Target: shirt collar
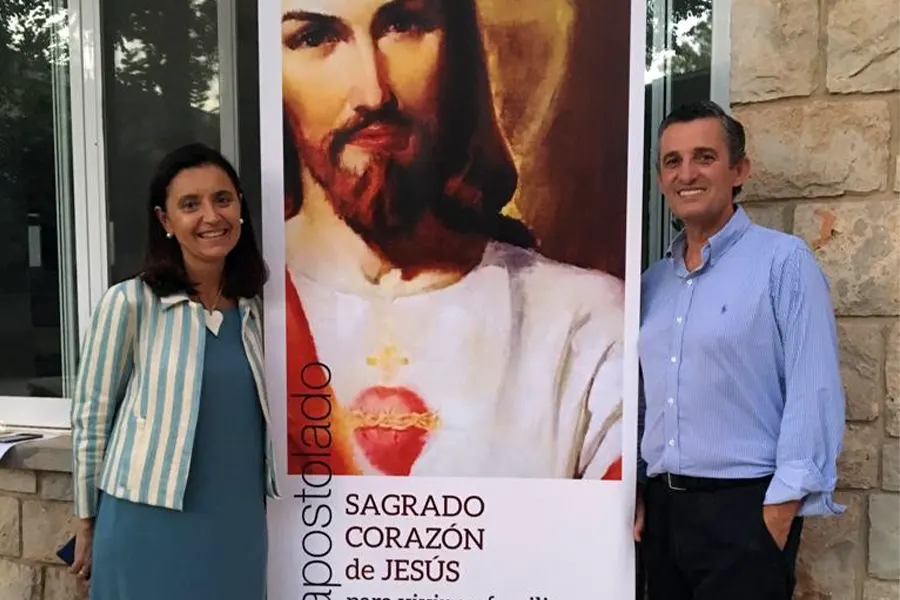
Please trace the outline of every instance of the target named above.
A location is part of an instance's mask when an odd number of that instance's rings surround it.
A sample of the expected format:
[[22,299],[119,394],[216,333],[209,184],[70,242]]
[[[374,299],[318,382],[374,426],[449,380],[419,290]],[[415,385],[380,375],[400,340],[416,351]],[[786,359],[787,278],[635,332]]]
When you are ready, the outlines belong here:
[[[192,303],[187,294],[181,293],[176,293],[160,298],[160,301],[163,306],[163,310],[167,310],[182,303]],[[244,298],[243,297],[238,299],[238,305],[242,314],[246,314],[249,312],[254,312],[255,303],[252,299]]]
[[179,304],[186,302],[190,302],[189,297],[185,294],[181,293],[177,293],[166,296],[160,298],[160,301],[165,309],[168,309]]
[[[713,264],[727,252],[742,236],[750,226],[751,221],[742,207],[738,205],[734,213],[725,226],[709,239],[703,249],[703,264]],[[677,260],[683,267],[683,256],[685,244],[685,235],[683,230],[672,241],[665,254],[665,258],[671,262]]]

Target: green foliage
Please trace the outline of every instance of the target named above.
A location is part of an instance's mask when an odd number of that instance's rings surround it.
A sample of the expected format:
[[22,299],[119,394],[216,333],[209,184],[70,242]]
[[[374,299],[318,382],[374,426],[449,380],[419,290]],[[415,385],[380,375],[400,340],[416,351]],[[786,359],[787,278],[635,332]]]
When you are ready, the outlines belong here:
[[[646,25],[647,45],[645,53],[645,64],[648,69],[655,65],[661,66],[667,60],[673,75],[687,74],[709,69],[712,28],[712,0],[671,0],[671,21],[666,24],[666,0],[649,0],[647,6],[647,18]],[[669,53],[664,48],[654,47],[654,41],[658,34],[664,40],[667,26],[671,32],[672,44]]]
[[188,105],[199,106],[206,102],[210,83],[218,73],[217,1],[212,0],[119,0],[115,3],[106,3],[104,14],[104,46],[107,50],[107,58],[115,57],[116,84],[119,88],[153,97],[173,96],[186,99]]

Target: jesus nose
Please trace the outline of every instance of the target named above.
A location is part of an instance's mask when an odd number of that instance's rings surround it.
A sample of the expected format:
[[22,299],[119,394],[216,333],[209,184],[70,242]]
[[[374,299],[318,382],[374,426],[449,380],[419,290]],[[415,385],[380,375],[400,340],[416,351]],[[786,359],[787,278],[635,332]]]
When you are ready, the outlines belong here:
[[374,43],[360,43],[357,47],[357,67],[351,75],[351,85],[350,104],[355,109],[375,109],[381,106],[390,95],[382,73],[382,67],[379,53]]

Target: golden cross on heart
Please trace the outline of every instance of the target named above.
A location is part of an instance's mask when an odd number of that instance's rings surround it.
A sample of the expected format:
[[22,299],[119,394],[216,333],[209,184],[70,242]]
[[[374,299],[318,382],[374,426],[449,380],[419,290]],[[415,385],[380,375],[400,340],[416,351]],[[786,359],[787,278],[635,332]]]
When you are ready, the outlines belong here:
[[367,357],[366,361],[367,365],[380,368],[384,376],[388,380],[393,379],[401,366],[405,366],[409,364],[409,359],[401,354],[400,350],[394,344],[389,344],[383,348],[377,354]]

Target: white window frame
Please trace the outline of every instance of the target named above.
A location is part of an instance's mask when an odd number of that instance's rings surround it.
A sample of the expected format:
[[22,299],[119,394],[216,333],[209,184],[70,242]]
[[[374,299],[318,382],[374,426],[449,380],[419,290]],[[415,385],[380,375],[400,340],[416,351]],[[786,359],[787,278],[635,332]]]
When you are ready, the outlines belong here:
[[731,22],[732,0],[712,0],[712,32],[711,55],[711,78],[710,99],[730,112],[731,38]]
[[240,163],[239,126],[240,122],[238,102],[238,33],[237,29],[236,0],[217,0],[217,25],[219,64],[220,147],[222,153],[231,163],[237,172],[241,172]]
[[[67,10],[68,22],[69,61],[68,66],[71,170],[72,234],[71,243],[60,246],[60,252],[74,251],[74,257],[61,257],[60,266],[74,263],[76,300],[73,312],[62,301],[61,328],[63,355],[63,389],[66,394],[74,376],[72,366],[77,364],[77,357],[70,356],[73,350],[77,353],[85,326],[89,321],[91,302],[105,283],[106,269],[91,268],[92,264],[106,264],[96,260],[99,253],[105,258],[106,235],[91,235],[98,220],[105,219],[105,189],[97,183],[105,178],[98,168],[98,154],[102,158],[102,129],[98,136],[97,127],[102,127],[102,101],[101,68],[95,61],[101,47],[99,37],[100,28],[96,26],[99,15],[99,0],[70,0]],[[0,423],[7,428],[26,427],[64,429],[69,427],[71,398],[0,396]],[[78,327],[77,332],[65,331],[74,316]],[[65,230],[69,224],[61,220],[57,224]],[[103,214],[97,215],[98,207]]]
[[[72,209],[65,208],[64,212],[71,212],[72,230],[60,233],[60,252],[74,251],[74,264],[76,301],[73,308],[61,303],[64,395],[71,393],[77,362],[77,355],[89,326],[92,312],[109,285],[109,239],[113,236],[108,223],[102,51],[102,24],[100,0],[68,0],[69,63],[68,67],[72,198]],[[217,4],[220,70],[220,139],[222,153],[237,164],[239,153],[238,138],[236,0],[219,0]],[[34,428],[67,430],[70,426],[71,397],[0,396],[0,428]],[[75,317],[78,332],[65,330]],[[69,263],[61,259],[61,271]]]

